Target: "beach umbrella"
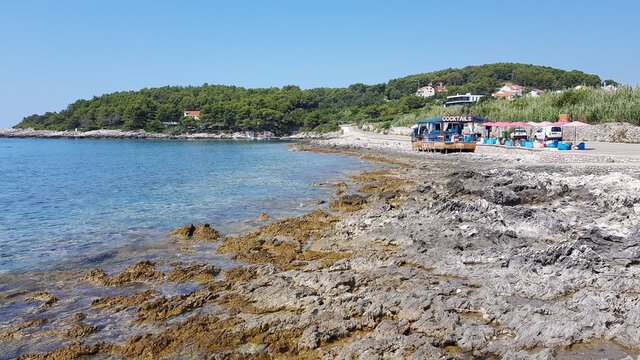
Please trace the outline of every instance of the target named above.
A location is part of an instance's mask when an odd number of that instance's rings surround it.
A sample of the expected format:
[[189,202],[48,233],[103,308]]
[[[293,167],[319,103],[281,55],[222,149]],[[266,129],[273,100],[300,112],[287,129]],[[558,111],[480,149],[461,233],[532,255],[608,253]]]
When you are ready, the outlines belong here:
[[506,127],[511,126],[511,123],[507,122],[495,122],[493,126],[500,127]]
[[543,127],[547,126],[554,125],[554,123],[548,121],[544,121],[540,123],[539,122],[538,126]]
[[578,121],[574,121],[572,122],[566,122],[559,126],[566,127],[573,127],[574,129],[574,142],[577,142],[577,132],[576,128],[579,127],[586,126],[590,126],[590,124]]
[[517,121],[519,122],[515,122],[511,123],[511,126],[516,127],[527,127],[532,126],[528,123],[523,122],[521,121]]
[[535,122],[531,121],[533,122],[527,122],[528,125],[533,127],[537,127],[540,126],[540,123]]

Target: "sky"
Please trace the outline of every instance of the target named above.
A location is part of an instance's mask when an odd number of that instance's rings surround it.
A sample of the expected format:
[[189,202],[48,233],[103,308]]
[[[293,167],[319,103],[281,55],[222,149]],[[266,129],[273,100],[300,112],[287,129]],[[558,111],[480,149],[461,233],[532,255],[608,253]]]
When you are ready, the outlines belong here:
[[27,115],[61,110],[77,99],[88,99],[105,93],[169,85],[221,84],[248,87],[268,87],[294,84],[303,88],[348,86],[353,83],[382,83],[394,78],[446,68],[500,62],[516,62],[550,66],[568,70],[576,69],[635,86],[640,85],[640,28],[639,24],[640,0],[626,0],[448,1],[411,0],[365,1],[334,0],[210,1],[119,0],[97,1],[75,0],[0,0],[0,127],[11,127]]

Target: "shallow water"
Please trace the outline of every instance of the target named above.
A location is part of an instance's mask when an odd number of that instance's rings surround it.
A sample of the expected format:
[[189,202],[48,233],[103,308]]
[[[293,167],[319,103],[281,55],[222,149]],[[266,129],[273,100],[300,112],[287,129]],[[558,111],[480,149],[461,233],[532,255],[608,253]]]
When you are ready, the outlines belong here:
[[206,141],[19,139],[0,139],[0,274],[69,268],[71,264],[102,262],[106,259],[121,256],[123,246],[129,249],[151,241],[163,239],[170,229],[186,223],[210,223],[224,234],[242,231],[254,225],[246,220],[265,212],[274,217],[293,215],[313,208],[315,200],[325,198],[333,192],[331,187],[310,187],[311,182],[341,180],[350,172],[368,169],[373,165],[357,158],[341,155],[291,151],[286,142]]

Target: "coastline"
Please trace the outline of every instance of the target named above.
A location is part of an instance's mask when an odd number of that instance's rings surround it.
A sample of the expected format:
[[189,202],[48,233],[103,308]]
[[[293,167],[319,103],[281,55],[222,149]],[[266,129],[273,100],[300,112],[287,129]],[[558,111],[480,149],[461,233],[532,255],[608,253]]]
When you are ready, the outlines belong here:
[[[102,287],[115,282],[117,294],[91,300],[84,317],[72,312],[49,319],[46,311],[65,299],[59,293],[13,295],[11,300],[32,302],[43,311],[0,335],[0,339],[52,336],[46,322],[68,330],[54,334],[68,344],[49,354],[54,358],[99,354],[126,357],[233,356],[320,358],[348,358],[364,354],[405,358],[457,358],[490,357],[551,359],[577,353],[607,356],[639,355],[640,335],[633,320],[640,315],[633,299],[640,290],[639,271],[633,265],[640,246],[635,240],[640,169],[633,163],[622,169],[596,157],[588,162],[560,162],[543,154],[468,154],[432,155],[405,151],[383,144],[336,140],[307,142],[300,150],[344,153],[391,164],[390,168],[353,175],[354,185],[333,184],[337,194],[329,200],[329,208],[297,217],[272,221],[244,235],[213,240],[217,251],[245,264],[231,269],[212,269],[203,264],[189,264],[189,251],[179,250],[183,260],[163,267],[143,262],[111,275],[82,274],[84,286]],[[131,332],[113,340],[99,336],[107,325],[94,322],[100,317],[92,312],[109,314],[132,326]],[[195,280],[199,285],[187,292],[163,293],[163,288],[177,279]],[[193,239],[181,239],[175,247],[193,247]]]
[[149,139],[172,140],[291,140],[314,139],[327,139],[337,137],[339,133],[310,133],[312,132],[294,134],[286,136],[275,136],[269,132],[260,132],[256,133],[252,132],[216,133],[198,133],[176,134],[157,133],[147,132],[143,130],[135,131],[109,130],[77,131],[61,131],[5,128],[0,128],[0,138],[18,138],[67,139]]

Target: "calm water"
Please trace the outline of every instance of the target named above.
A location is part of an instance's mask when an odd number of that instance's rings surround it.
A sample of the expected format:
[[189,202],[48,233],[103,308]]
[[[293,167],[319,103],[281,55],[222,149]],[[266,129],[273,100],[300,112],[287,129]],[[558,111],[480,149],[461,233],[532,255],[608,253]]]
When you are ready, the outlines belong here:
[[45,269],[70,259],[90,256],[115,247],[142,241],[162,239],[171,228],[187,223],[209,222],[224,233],[241,231],[247,219],[264,212],[277,216],[291,215],[311,208],[315,200],[327,197],[332,189],[310,186],[311,182],[341,180],[349,172],[370,168],[369,164],[353,157],[292,151],[282,142],[99,140],[0,139],[0,273]]

